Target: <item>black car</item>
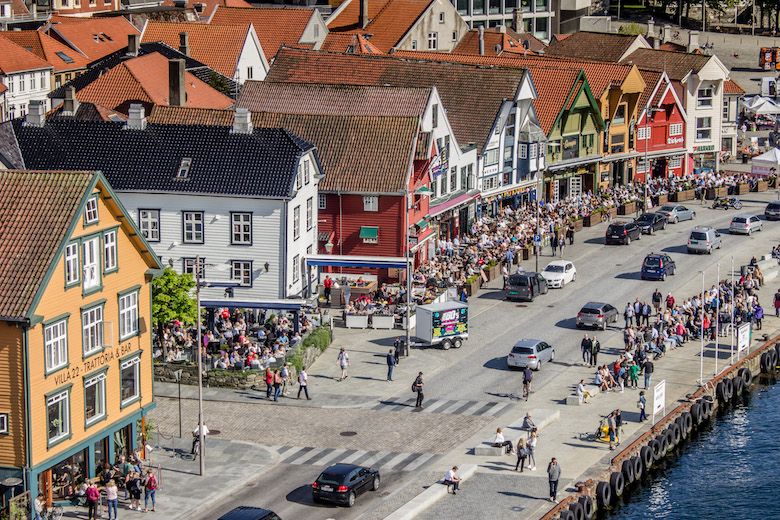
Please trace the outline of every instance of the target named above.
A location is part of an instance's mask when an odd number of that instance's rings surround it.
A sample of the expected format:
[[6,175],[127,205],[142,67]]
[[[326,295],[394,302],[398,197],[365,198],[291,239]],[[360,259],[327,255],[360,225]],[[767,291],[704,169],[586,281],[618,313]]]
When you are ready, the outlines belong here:
[[643,234],[653,234],[654,231],[666,229],[667,221],[666,216],[658,213],[649,212],[643,214],[637,218],[634,221],[640,229]]
[[651,253],[644,258],[641,270],[641,280],[665,280],[667,275],[674,275],[676,272],[676,264],[672,258],[666,254],[657,254]]
[[218,519],[219,520],[281,520],[281,518],[272,511],[257,507],[241,506],[235,508]]
[[768,204],[765,209],[764,215],[767,220],[776,220],[780,219],[780,201],[773,201]]
[[355,503],[357,496],[369,490],[376,491],[380,485],[380,475],[378,470],[350,464],[335,464],[324,470],[312,484],[313,501],[319,503],[327,501],[352,507]]
[[641,231],[638,225],[633,222],[614,222],[608,226],[606,233],[606,244],[611,244],[615,243],[628,245],[633,240],[639,240],[641,237]]
[[540,273],[532,272],[521,272],[509,276],[505,293],[507,300],[513,300],[515,299],[520,300],[533,301],[537,295],[548,293],[548,287],[545,279]]

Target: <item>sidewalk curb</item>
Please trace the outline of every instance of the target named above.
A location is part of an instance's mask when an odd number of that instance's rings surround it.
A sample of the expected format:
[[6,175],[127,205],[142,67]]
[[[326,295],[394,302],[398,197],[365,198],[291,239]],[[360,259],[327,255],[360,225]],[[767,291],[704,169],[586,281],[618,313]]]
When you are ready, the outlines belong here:
[[[437,481],[432,484],[426,489],[410,501],[403,506],[384,518],[384,520],[411,520],[434,504],[443,497],[448,494],[447,487],[441,484]],[[477,469],[477,465],[464,465],[460,473],[461,481],[465,481],[475,473]]]

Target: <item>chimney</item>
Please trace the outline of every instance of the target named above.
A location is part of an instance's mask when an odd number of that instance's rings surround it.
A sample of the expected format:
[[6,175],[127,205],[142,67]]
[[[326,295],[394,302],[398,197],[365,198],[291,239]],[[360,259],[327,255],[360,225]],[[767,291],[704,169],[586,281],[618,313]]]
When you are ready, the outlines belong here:
[[128,36],[128,40],[127,55],[132,56],[138,56],[139,50],[139,35],[131,32]]
[[185,75],[185,61],[182,59],[172,59],[168,61],[169,85],[169,106],[183,106],[186,104]]
[[366,28],[369,23],[368,0],[360,0],[360,5],[359,24],[361,28]]
[[499,33],[506,34],[506,26],[502,24],[498,27]]
[[518,33],[522,34],[524,31],[524,25],[522,19],[522,11],[519,9],[514,9],[513,14],[513,30]]
[[63,107],[62,111],[63,115],[75,115],[77,111],[79,106],[79,102],[76,97],[76,92],[75,87],[71,85],[66,88],[65,93],[65,97],[63,103]]
[[28,112],[25,121],[25,126],[44,127],[46,122],[46,113],[45,102],[42,100],[30,100],[28,107]]
[[661,41],[659,38],[653,38],[653,48],[657,50],[658,49],[660,49]]
[[253,125],[251,119],[251,112],[246,108],[235,108],[234,121],[232,133],[239,134],[253,134]]
[[671,41],[672,28],[671,25],[667,24],[663,26],[663,36],[662,40],[664,44]]
[[689,31],[688,38],[688,43],[687,52],[691,53],[698,49],[699,49],[699,31]]
[[651,16],[647,22],[647,37],[652,38],[654,37],[655,33],[655,25],[654,20]]
[[485,50],[484,45],[485,45],[484,38],[484,26],[479,26],[478,30],[479,38],[479,55],[483,55],[485,54]]
[[184,55],[189,56],[190,52],[188,41],[188,32],[182,32],[178,34],[180,38],[179,48],[179,52]]
[[32,3],[30,6],[29,10],[33,20],[35,20],[37,17],[37,5],[36,3]]
[[128,117],[126,124],[126,128],[132,130],[146,130],[147,121],[145,115],[145,110],[143,105],[138,103],[134,103],[130,105]]

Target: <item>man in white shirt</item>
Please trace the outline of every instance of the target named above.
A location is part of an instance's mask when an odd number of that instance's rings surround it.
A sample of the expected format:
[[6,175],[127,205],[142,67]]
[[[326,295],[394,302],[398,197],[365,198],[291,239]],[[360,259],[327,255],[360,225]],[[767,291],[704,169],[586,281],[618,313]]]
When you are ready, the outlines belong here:
[[459,484],[462,479],[457,475],[458,467],[454,465],[445,475],[444,480],[444,484],[447,485],[447,492],[449,493],[450,486],[453,486],[453,491],[452,493],[454,496],[459,488]]
[[[191,452],[194,455],[196,452],[196,446],[200,439],[200,424],[192,432],[193,436],[193,440]],[[208,427],[207,427],[204,422],[203,427],[203,432],[202,430],[204,444],[209,431]]]

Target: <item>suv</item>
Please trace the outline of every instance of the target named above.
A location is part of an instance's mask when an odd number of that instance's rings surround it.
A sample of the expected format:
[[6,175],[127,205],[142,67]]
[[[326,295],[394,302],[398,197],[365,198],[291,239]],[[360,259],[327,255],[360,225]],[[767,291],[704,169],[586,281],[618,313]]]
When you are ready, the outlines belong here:
[[629,245],[632,239],[639,240],[641,237],[641,230],[637,224],[633,222],[614,222],[608,226],[606,233],[606,244],[610,244],[615,243]]
[[540,370],[543,362],[549,362],[554,360],[555,355],[555,351],[553,347],[547,343],[541,340],[531,339],[522,339],[515,343],[507,357],[507,365],[509,369],[516,368],[523,368],[528,367],[533,370]]
[[651,253],[644,258],[641,270],[641,280],[665,280],[667,275],[674,275],[676,271],[676,264],[669,255],[663,254],[657,254]]
[[780,201],[773,201],[768,204],[765,209],[764,215],[767,220],[776,220],[780,219]]
[[711,227],[697,226],[691,232],[687,245],[687,249],[688,253],[704,253],[711,254],[713,248],[720,249],[722,242],[721,234]]
[[758,216],[750,214],[741,214],[733,217],[729,227],[729,232],[732,234],[744,234],[751,235],[753,231],[762,231],[762,222]]
[[576,318],[576,327],[581,328],[586,326],[600,328],[605,331],[609,323],[616,323],[618,318],[618,312],[616,308],[610,304],[599,302],[589,302],[583,306]]
[[243,506],[239,506],[219,518],[218,520],[281,520],[281,518],[272,511],[257,507]]
[[540,273],[534,272],[522,272],[508,276],[507,285],[505,292],[506,299],[511,300],[515,299],[528,301],[532,301],[540,294],[546,294],[548,291],[548,286],[546,280]]

